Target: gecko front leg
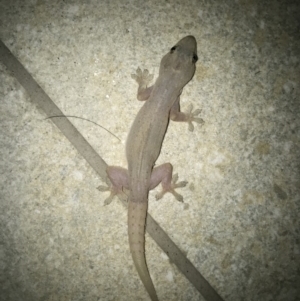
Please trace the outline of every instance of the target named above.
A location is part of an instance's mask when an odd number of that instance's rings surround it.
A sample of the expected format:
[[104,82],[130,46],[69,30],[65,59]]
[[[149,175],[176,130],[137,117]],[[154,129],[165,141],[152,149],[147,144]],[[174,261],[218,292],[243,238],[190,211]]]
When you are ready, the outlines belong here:
[[145,69],[142,71],[139,67],[136,71],[136,74],[132,74],[131,76],[138,84],[137,99],[141,101],[147,100],[150,96],[153,89],[153,86],[148,87],[149,84],[152,80],[154,76],[152,73],[151,75],[147,69]]
[[173,121],[183,122],[187,122],[188,124],[188,128],[191,133],[194,129],[194,126],[192,122],[197,122],[195,123],[203,124],[204,122],[202,118],[197,117],[195,117],[201,113],[201,109],[196,109],[193,113],[193,105],[191,104],[189,105],[188,112],[186,113],[180,111],[180,96],[178,96],[177,100],[176,100],[171,109],[170,114],[170,119]]

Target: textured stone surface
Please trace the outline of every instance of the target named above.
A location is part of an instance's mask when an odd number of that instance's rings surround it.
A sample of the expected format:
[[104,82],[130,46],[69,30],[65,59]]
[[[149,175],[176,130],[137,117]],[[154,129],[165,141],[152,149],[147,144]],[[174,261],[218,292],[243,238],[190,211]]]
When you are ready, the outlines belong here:
[[[141,105],[135,98],[137,85],[130,77],[137,67],[148,68],[156,77],[161,57],[183,36],[191,34],[197,38],[199,59],[195,76],[182,95],[182,109],[186,109],[189,103],[202,108],[203,127],[196,125],[193,133],[188,132],[187,125],[171,122],[158,163],[171,162],[181,178],[189,181],[188,189],[182,189],[185,204],[175,202],[169,194],[157,203],[154,199],[154,192],[150,192],[150,212],[225,300],[266,301],[300,300],[300,248],[299,244],[300,182],[300,87],[300,44],[299,5],[292,1],[122,1],[15,1],[0,0],[0,37],[65,114],[87,118],[98,123],[119,137],[121,142],[96,125],[77,119],[71,120],[108,164],[126,166],[124,146],[130,125]],[[106,195],[95,188],[102,183],[94,172],[52,123],[32,105],[25,91],[0,63],[0,157],[0,300],[150,300],[134,269],[128,247],[126,213],[118,202],[103,206]],[[150,271],[160,300],[204,300],[177,270],[151,239],[147,239],[146,254]]]

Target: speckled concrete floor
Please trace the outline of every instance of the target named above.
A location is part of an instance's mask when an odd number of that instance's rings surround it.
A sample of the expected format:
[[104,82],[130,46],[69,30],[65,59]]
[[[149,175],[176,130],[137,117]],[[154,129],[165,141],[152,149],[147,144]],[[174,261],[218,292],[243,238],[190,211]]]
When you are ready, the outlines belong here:
[[[199,59],[195,76],[185,89],[182,98],[183,111],[191,103],[201,109],[205,124],[191,133],[184,124],[170,123],[158,163],[171,162],[181,178],[189,181],[189,186],[181,191],[184,197],[184,204],[177,203],[167,194],[161,202],[154,201],[154,192],[150,193],[150,212],[204,276],[225,300],[266,301],[300,300],[300,247],[299,243],[300,181],[300,44],[299,1],[184,1],[59,1],[0,1],[0,37],[65,114],[87,118],[100,124],[120,138],[121,142],[95,124],[72,118],[73,123],[108,164],[126,166],[124,146],[128,129],[141,104],[135,100],[136,84],[130,77],[137,67],[147,68],[156,75],[161,57],[183,36],[191,34],[197,38]],[[1,186],[0,217],[0,300],[150,300],[133,266],[128,247],[125,209],[116,200],[110,206],[102,206],[107,195],[95,189],[103,182],[52,123],[31,102],[25,91],[0,63],[0,118]],[[199,293],[178,271],[163,252],[147,237],[146,250],[148,265],[160,300],[203,300]]]

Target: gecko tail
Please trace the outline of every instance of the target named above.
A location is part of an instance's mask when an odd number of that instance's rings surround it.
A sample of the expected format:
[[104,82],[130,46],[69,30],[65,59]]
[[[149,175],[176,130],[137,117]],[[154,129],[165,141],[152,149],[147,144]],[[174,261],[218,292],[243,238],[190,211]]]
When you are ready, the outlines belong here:
[[147,267],[145,258],[145,254],[144,253],[141,257],[140,254],[136,254],[132,253],[133,260],[136,268],[140,277],[152,301],[158,301],[158,298],[152,281]]
[[140,278],[142,281],[152,301],[159,301],[151,278],[149,272],[146,262],[145,255],[145,225],[147,210],[147,202],[133,202],[129,200],[128,215],[128,229],[129,241],[130,249],[135,266]]

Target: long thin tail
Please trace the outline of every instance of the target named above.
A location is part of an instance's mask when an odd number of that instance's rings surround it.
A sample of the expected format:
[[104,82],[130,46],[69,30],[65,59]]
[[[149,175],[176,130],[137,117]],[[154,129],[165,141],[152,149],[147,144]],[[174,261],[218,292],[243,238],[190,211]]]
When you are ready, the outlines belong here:
[[135,202],[129,199],[128,212],[128,227],[129,243],[130,249],[135,266],[142,281],[147,291],[150,296],[152,301],[159,301],[152,281],[146,264],[145,253],[145,225],[148,203],[147,201],[141,202]]

